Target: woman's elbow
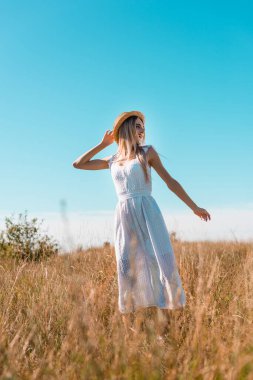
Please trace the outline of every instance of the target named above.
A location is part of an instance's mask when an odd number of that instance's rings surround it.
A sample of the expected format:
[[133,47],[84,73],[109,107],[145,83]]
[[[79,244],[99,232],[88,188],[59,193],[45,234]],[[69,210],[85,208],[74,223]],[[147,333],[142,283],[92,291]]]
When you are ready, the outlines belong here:
[[77,162],[73,162],[72,165],[74,168],[78,168],[78,163]]
[[178,181],[173,178],[170,178],[166,183],[169,189],[173,191],[176,187],[178,185]]

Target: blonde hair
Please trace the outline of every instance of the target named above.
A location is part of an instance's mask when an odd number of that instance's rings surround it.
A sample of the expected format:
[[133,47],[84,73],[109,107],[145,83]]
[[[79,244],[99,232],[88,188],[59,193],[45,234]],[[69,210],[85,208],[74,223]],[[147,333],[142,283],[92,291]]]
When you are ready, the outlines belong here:
[[[120,159],[130,159],[130,156],[134,153],[138,159],[143,169],[145,177],[146,182],[150,182],[150,176],[148,170],[148,164],[146,154],[144,150],[137,140],[136,135],[136,124],[137,116],[131,116],[126,119],[118,129],[118,149],[115,157],[123,157]],[[145,128],[144,133],[143,141],[145,141]]]

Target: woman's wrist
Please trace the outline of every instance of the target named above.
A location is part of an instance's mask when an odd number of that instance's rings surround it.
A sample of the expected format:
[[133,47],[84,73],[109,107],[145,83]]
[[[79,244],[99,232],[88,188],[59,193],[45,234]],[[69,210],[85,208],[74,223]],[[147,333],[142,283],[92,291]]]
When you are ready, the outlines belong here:
[[106,143],[100,142],[98,145],[99,147],[103,149],[107,147],[108,145]]
[[191,207],[191,208],[194,213],[195,211],[199,208],[196,204]]

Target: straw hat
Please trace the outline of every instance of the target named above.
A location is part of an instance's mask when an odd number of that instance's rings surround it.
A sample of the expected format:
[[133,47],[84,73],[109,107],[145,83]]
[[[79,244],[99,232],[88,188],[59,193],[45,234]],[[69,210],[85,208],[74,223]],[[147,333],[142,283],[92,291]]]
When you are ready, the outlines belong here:
[[124,112],[119,115],[115,120],[113,126],[113,133],[115,141],[118,143],[118,130],[124,121],[129,117],[134,116],[138,116],[145,124],[145,118],[144,114],[139,111],[130,111],[128,112]]

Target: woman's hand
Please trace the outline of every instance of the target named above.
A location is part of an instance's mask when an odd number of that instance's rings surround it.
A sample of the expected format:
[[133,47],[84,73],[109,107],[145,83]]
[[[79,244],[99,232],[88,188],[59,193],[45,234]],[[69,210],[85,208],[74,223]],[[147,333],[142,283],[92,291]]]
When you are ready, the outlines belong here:
[[103,140],[102,138],[101,144],[105,145],[103,146],[107,146],[111,145],[114,142],[114,138],[113,131],[107,130],[104,135]]
[[209,220],[211,219],[210,214],[207,212],[208,211],[202,208],[198,207],[194,209],[193,208],[193,212],[203,220],[207,221],[209,218]]

